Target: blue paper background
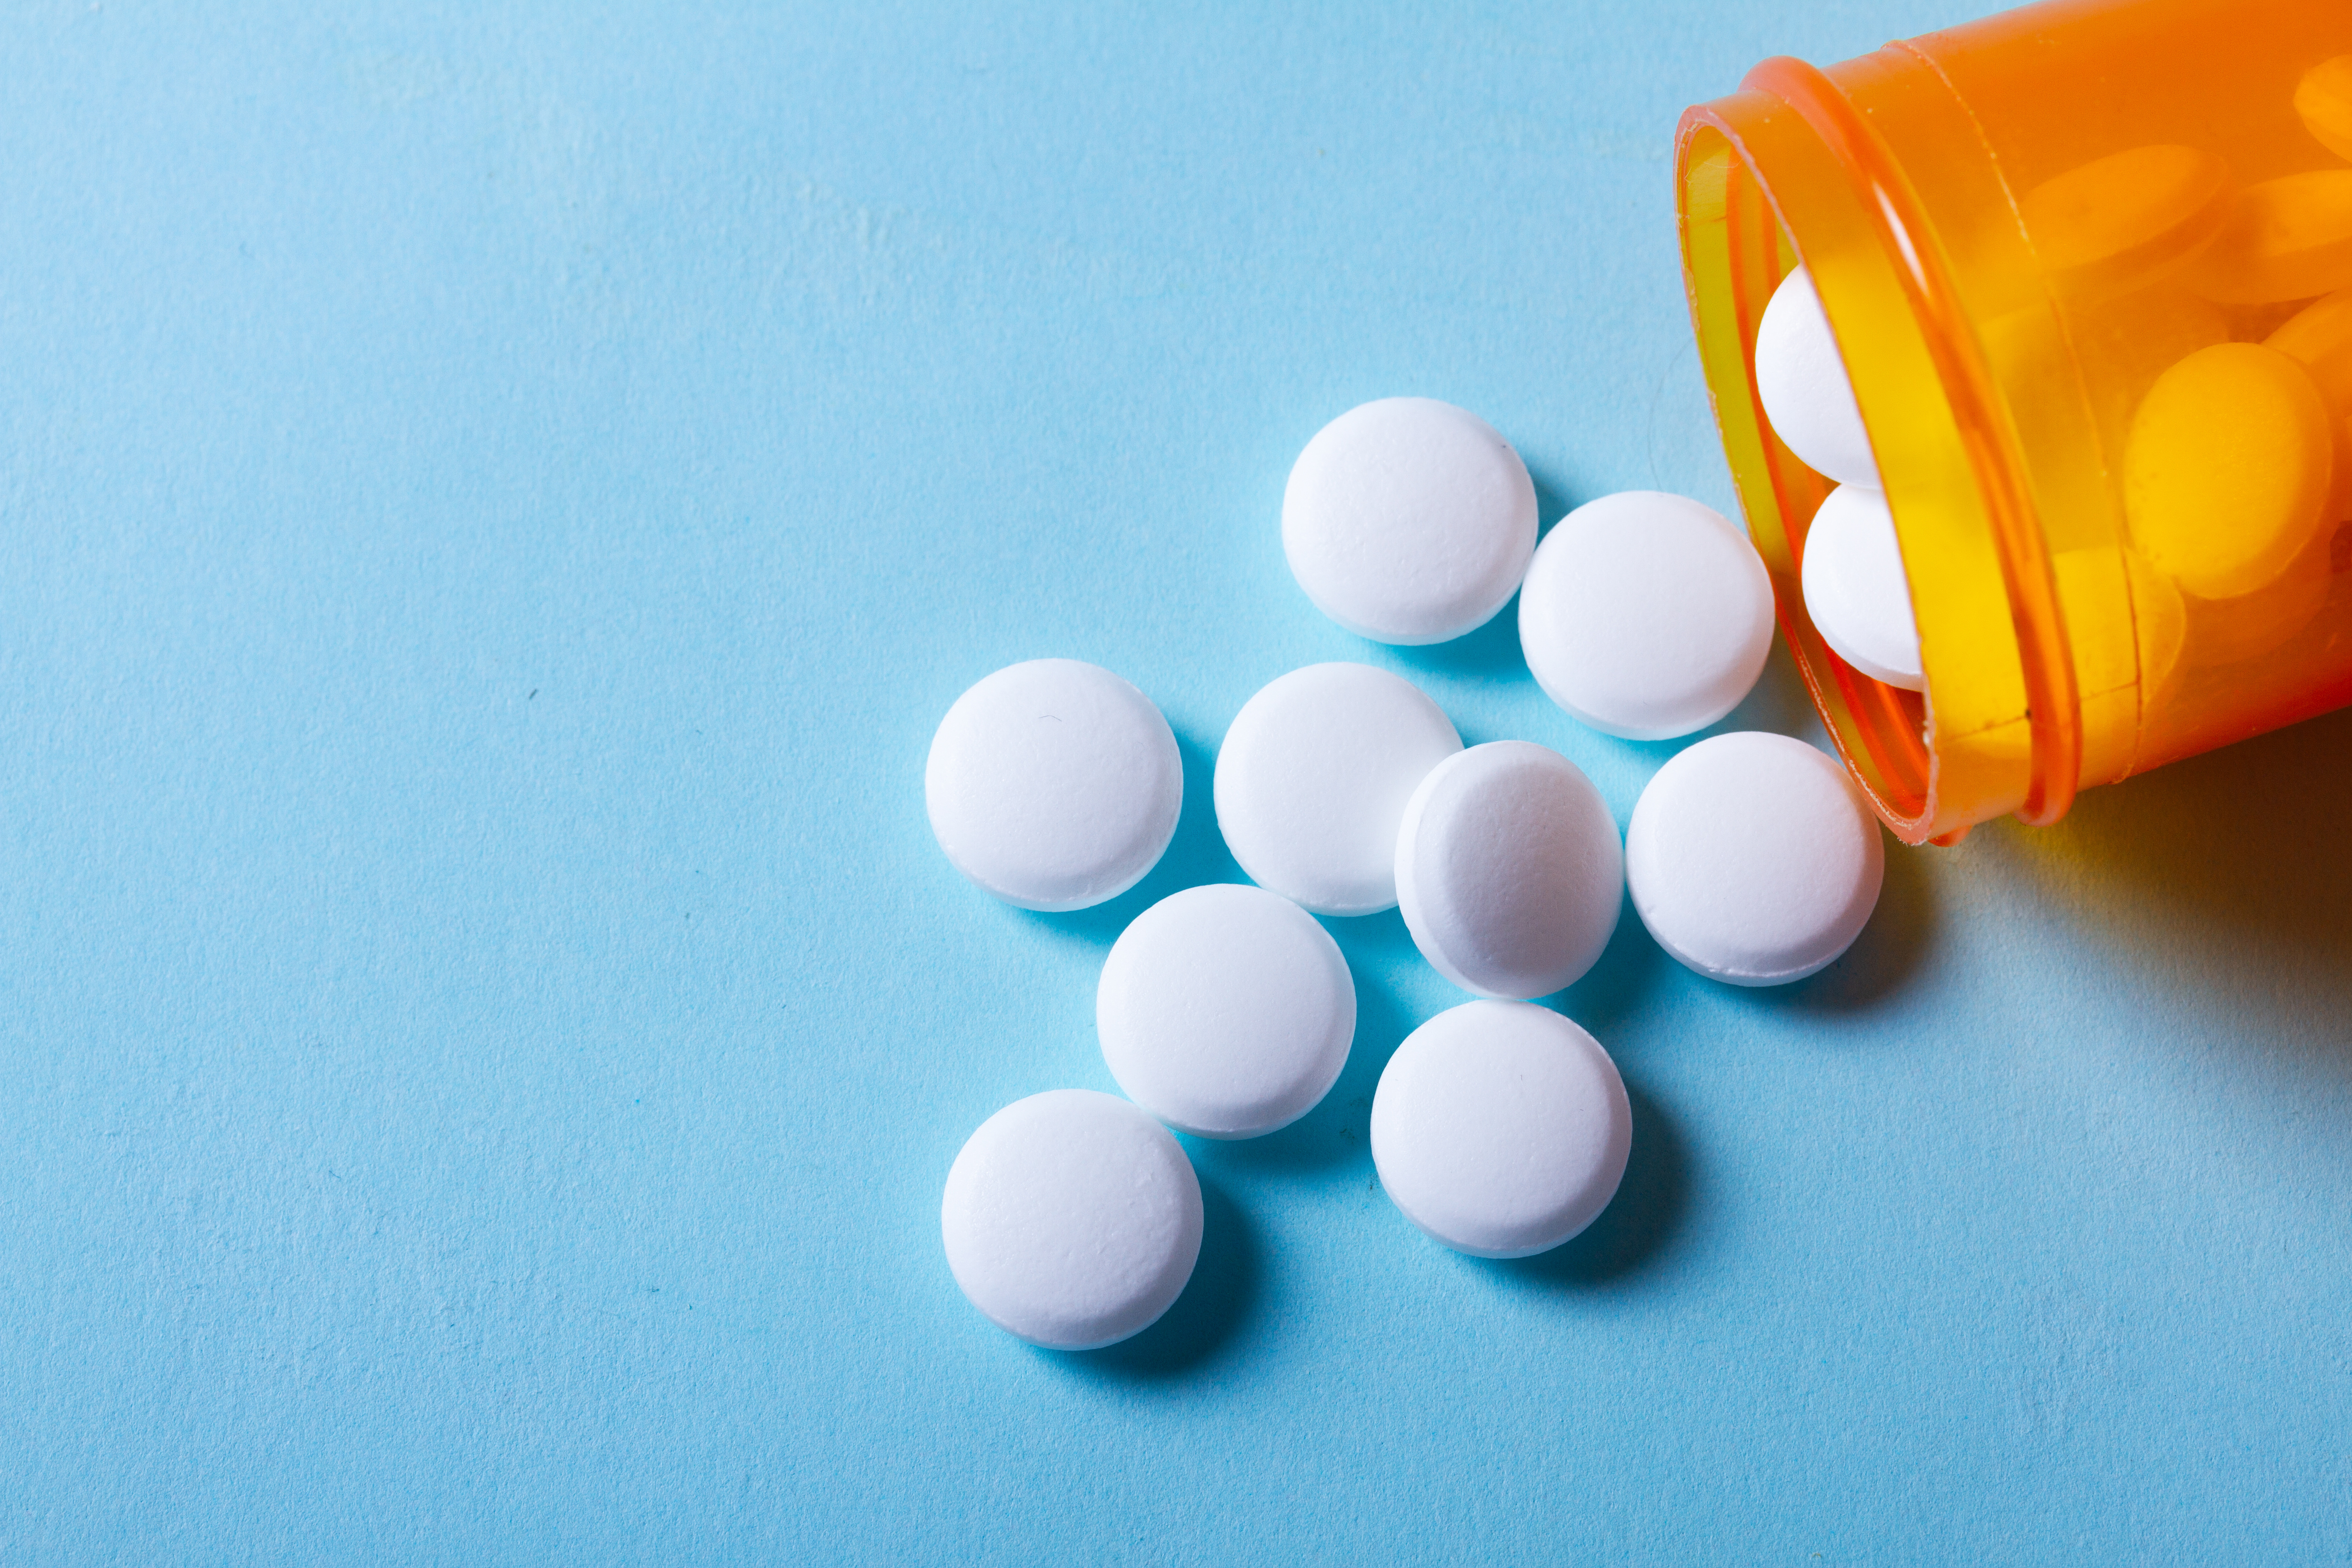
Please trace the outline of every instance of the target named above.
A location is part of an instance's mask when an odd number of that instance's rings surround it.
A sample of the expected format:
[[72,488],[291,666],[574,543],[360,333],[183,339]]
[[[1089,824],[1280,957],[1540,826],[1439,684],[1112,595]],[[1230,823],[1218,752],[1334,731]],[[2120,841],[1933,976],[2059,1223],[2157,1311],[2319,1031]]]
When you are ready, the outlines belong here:
[[[1160,1327],[1092,1357],[1034,1352],[988,1327],[954,1291],[936,1238],[938,1189],[961,1138],[1005,1100],[1051,1086],[1111,1087],[1091,1037],[1094,972],[1125,919],[1183,883],[1230,876],[1205,787],[1222,727],[1258,684],[1304,661],[1363,658],[1423,680],[1474,741],[1523,735],[1568,752],[1623,815],[1668,748],[1586,733],[1541,699],[1504,621],[1451,648],[1378,650],[1319,619],[1284,572],[1275,521],[1288,460],[1322,421],[1369,396],[1425,393],[1478,409],[1521,447],[1551,517],[1603,490],[1663,485],[1729,503],[1686,340],[1667,184],[1674,116],[1778,51],[1832,60],[1954,18],[1954,0],[1044,9],[27,4],[0,28],[0,1561],[21,1563],[770,1562],[1252,1563],[2312,1562],[2352,1552],[2352,718],[2325,720],[2088,797],[2059,829],[1987,828],[1956,851],[1895,852],[1878,918],[1841,964],[1779,994],[1718,989],[1680,972],[1632,922],[1563,1005],[1616,1053],[1638,1107],[1627,1185],[1593,1232],[1531,1263],[1478,1263],[1426,1243],[1378,1193],[1362,1137],[1380,1065],[1413,1024],[1460,997],[1416,959],[1395,915],[1335,923],[1364,1003],[1355,1058],[1322,1109],[1259,1143],[1192,1146],[1210,1206],[1201,1273]],[[963,886],[929,842],[919,784],[930,728],[962,687],[1003,662],[1053,653],[1108,663],[1160,700],[1185,745],[1189,797],[1174,851],[1135,894],[1078,916],[1025,915]],[[1779,658],[1737,723],[1805,729],[1796,681]]]

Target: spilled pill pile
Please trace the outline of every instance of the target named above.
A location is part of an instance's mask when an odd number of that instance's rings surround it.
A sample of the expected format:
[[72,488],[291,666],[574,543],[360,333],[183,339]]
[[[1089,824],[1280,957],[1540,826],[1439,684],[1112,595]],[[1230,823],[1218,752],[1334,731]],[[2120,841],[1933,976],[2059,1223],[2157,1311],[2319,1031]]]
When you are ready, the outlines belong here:
[[[1626,891],[1662,947],[1698,973],[1740,985],[1775,984],[1811,973],[1843,952],[1871,915],[1882,867],[1878,825],[1833,759],[1789,736],[1735,732],[1699,742],[1658,772],[1622,836],[1601,795],[1570,759],[1523,739],[1465,747],[1448,715],[1407,679],[1365,664],[1332,661],[1289,671],[1251,696],[1232,720],[1214,763],[1214,818],[1250,885],[1196,885],[1160,900],[1131,921],[1104,962],[1096,997],[1099,1047],[1125,1099],[1072,1089],[1031,1096],[989,1117],[953,1162],[941,1208],[942,1235],[954,1279],[983,1315],[1024,1341],[1058,1349],[1097,1348],[1141,1331],[1176,1300],[1198,1255],[1202,1220],[1198,1180],[1171,1130],[1213,1140],[1264,1136],[1308,1113],[1341,1074],[1354,1038],[1357,992],[1341,949],[1319,921],[1398,910],[1421,955],[1472,997],[1414,1029],[1386,1064],[1372,1102],[1369,1136],[1379,1181],[1405,1219],[1444,1246],[1483,1258],[1523,1258],[1574,1237],[1610,1203],[1627,1166],[1633,1131],[1625,1087],[1602,1044],[1558,1011],[1533,1005],[1584,976],[1611,941]],[[1771,583],[1744,531],[1696,500],[1652,491],[1608,495],[1574,510],[1538,547],[1535,489],[1515,449],[1481,418],[1435,400],[1392,397],[1340,415],[1307,443],[1290,475],[1280,521],[1287,563],[1311,602],[1348,630],[1392,646],[1440,642],[1478,628],[1519,594],[1518,632],[1533,674],[1563,711],[1603,733],[1643,740],[1680,738],[1722,720],[1759,679],[1774,629]],[[983,891],[1025,908],[1063,911],[1101,902],[1136,885],[1168,845],[1181,802],[1181,765],[1171,729],[1144,693],[1107,669],[1045,658],[990,674],[955,701],[936,732],[925,777],[929,818],[947,858]]]
[[[1189,887],[1138,915],[1110,950],[1097,992],[1099,1045],[1125,1100],[1070,1089],[1030,1097],[988,1119],[953,1163],[941,1215],[955,1279],[990,1320],[1041,1346],[1097,1347],[1141,1331],[1180,1295],[1201,1247],[1201,1191],[1175,1131],[1213,1140],[1264,1136],[1310,1112],[1342,1072],[1353,1040],[1357,993],[1340,948],[1320,922],[1398,910],[1420,954],[1472,998],[1421,1024],[1384,1065],[1368,1130],[1378,1180],[1404,1219],[1444,1246],[1483,1258],[1522,1258],[1574,1237],[1612,1201],[1626,1168],[1633,1133],[1626,1090],[1602,1043],[1540,999],[1563,991],[1601,960],[1626,896],[1656,944],[1697,975],[1738,987],[1790,984],[1836,961],[1872,917],[1885,868],[1880,825],[1836,760],[1788,735],[1718,733],[1671,756],[1646,784],[1622,834],[1599,792],[1567,756],[1519,738],[1466,747],[1446,713],[1406,679],[1364,664],[1335,661],[1289,671],[1242,704],[1215,760],[1214,818],[1251,886]],[[2158,143],[2111,153],[2033,184],[2007,206],[2071,335],[2125,373],[2095,397],[2096,437],[2121,505],[2117,547],[2055,546],[2049,568],[2060,601],[2128,593],[2129,633],[2101,640],[2093,616],[2078,649],[2084,694],[2156,693],[2179,668],[2261,657],[2310,626],[2352,555],[2352,166],[2261,174],[2198,147]],[[1772,581],[1745,531],[1695,500],[1651,491],[1605,495],[1574,510],[1539,541],[1535,487],[1510,442],[1476,415],[1429,398],[1386,398],[1340,414],[1309,440],[1290,472],[1279,519],[1285,558],[1310,603],[1348,631],[1393,647],[1441,643],[1477,629],[1518,595],[1517,635],[1532,676],[1564,713],[1601,734],[1650,742],[1692,735],[1728,715],[1759,677],[1776,624]],[[965,692],[938,728],[925,783],[932,826],[956,869],[996,898],[1038,910],[1083,909],[1134,887],[1167,847],[1182,802],[1174,736],[1143,692],[1096,666],[1047,658],[995,672]],[[1746,348],[1771,435],[1831,486],[1798,542],[1796,587],[1821,637],[1858,675],[1917,693],[1930,688],[1895,506],[1816,277],[1799,264],[1778,282]],[[2316,144],[2352,163],[2352,55],[2306,69],[2293,89],[2293,115]],[[1994,359],[2033,342],[2036,304],[1979,323]]]

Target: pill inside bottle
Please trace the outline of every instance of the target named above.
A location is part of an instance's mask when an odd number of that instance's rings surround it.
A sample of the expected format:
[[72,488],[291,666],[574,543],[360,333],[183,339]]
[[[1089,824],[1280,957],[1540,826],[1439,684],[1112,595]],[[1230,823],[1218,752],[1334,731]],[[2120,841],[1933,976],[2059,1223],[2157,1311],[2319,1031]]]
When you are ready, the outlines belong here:
[[1774,432],[1803,462],[1836,482],[1878,487],[1880,480],[1870,440],[1842,354],[1818,292],[1807,269],[1800,265],[1777,287],[1758,327],[1754,346],[1755,384]]
[[1807,532],[1801,580],[1808,614],[1829,646],[1851,665],[1881,682],[1916,692],[1925,687],[1918,638],[1892,513],[1881,491],[1849,484],[1834,489],[1817,512]]
[[2352,696],[2352,7],[2282,0],[2233,8],[2190,0],[2097,0],[2076,6],[2021,6],[1827,68],[1766,60],[1733,92],[1686,112],[1676,146],[1685,273],[1700,354],[1743,505],[1809,691],[1864,797],[1906,842],[1942,841],[2003,815],[2054,823],[2083,790],[2341,706]]
[[2045,266],[2062,286],[2083,293],[2120,294],[2154,281],[2186,263],[2218,236],[2230,215],[2236,186],[2226,163],[2210,153],[2186,146],[2161,144],[2137,147],[2099,158],[2046,181],[2020,199],[2020,216]]
[[2328,58],[2307,72],[2299,83],[2293,101],[2299,117],[2311,136],[2337,156],[2352,162],[2352,54]]
[[2136,413],[2125,455],[2125,501],[2132,540],[2147,560],[2194,595],[2217,599],[2250,594],[2276,579],[2317,529],[2332,490],[2335,439],[2326,407],[2308,372],[2294,358],[2264,344],[2225,343],[2191,354],[2160,376]]
[[2255,304],[2306,299],[2352,284],[2352,167],[2290,174],[2250,186],[2240,194],[2215,240],[2200,254],[2188,271],[2189,283],[2209,298],[2225,304]]

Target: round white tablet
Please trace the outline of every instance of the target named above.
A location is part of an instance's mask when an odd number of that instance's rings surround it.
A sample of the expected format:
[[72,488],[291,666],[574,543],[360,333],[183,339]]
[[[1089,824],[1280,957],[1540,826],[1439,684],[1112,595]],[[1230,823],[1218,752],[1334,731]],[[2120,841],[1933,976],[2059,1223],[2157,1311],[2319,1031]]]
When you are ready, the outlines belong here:
[[1878,488],[1881,483],[1873,451],[1846,370],[1818,293],[1807,269],[1800,266],[1780,282],[1759,321],[1753,355],[1757,389],[1775,434],[1805,464],[1836,482]]
[[1282,524],[1285,551],[1293,574],[1314,604],[1340,626],[1376,641],[1398,645],[1432,644],[1462,636],[1491,619],[1517,588],[1537,541],[1537,502],[1531,479],[1514,448],[1486,423],[1463,409],[1429,398],[1389,398],[1360,405],[1333,420],[1314,437],[1296,461],[1285,492]]
[[1761,559],[1743,530],[1697,500],[1660,491],[1628,491],[1598,498],[1574,510],[1544,538],[1527,576],[1518,610],[1522,650],[1541,688],[1570,715],[1606,733],[1639,741],[1672,738],[1703,728],[1727,714],[1752,688],[1769,652],[1774,625],[1772,586]]
[[1370,1115],[1370,1144],[1381,1184],[1402,1214],[1431,1237],[1458,1251],[1490,1258],[1521,1257],[1546,1250],[1581,1232],[1615,1195],[1630,1152],[1632,1125],[1629,1100],[1612,1060],[1591,1035],[1557,1013],[1524,1003],[1477,1000],[1440,1014],[1410,1035],[1391,1057],[1378,1086]]
[[1015,664],[987,677],[958,698],[935,733],[926,769],[926,804],[936,837],[955,868],[987,892],[1023,908],[1057,911],[1088,907],[1125,892],[1154,866],[1173,835],[1182,800],[1181,763],[1173,734],[1159,710],[1133,685],[1098,666],[1055,658]]
[[1030,1096],[997,1111],[971,1136],[950,1168],[942,1203],[942,1234],[950,1267],[968,1300],[996,1324],[1029,1342],[1055,1349],[1093,1349],[1126,1339],[1157,1321],[1182,1290],[1197,1259],[1202,1231],[1202,1193],[1191,1163],[1171,1133],[1143,1111],[1114,1096],[1066,1089]]
[[1326,663],[1291,671],[1255,694],[1233,721],[1219,750],[1213,788],[1219,827],[1240,866],[1255,882],[1322,915],[1365,915],[1397,903],[1394,871],[1397,830],[1408,799],[1431,769],[1463,748],[1457,731],[1435,702],[1402,677],[1359,663]]
[[1812,974],[1843,953],[1867,923],[1880,889],[1885,860],[1878,823],[1837,761],[1799,740],[1777,734],[1745,731],[1709,738],[1676,754],[1654,776],[1635,806],[1626,837],[1626,873],[1636,909],[1654,938],[1675,958],[1701,974],[1744,986],[1775,985]]
[[1601,955],[1616,926],[1624,884],[1621,841],[1606,804],[1580,770],[1557,752],[1525,741],[1503,741],[1470,748],[1433,768],[1408,803],[1396,844],[1396,877],[1402,916],[1419,950],[1447,979],[1483,996],[1525,999],[1555,992],[1581,976]]
[[1097,995],[1097,1029],[1106,1061],[1119,1086],[1138,1105],[1182,1131],[1216,1139],[1250,1138],[1286,1126],[1318,1103],[1345,1066],[1356,1022],[1356,996],[1349,970],[1336,942],[1313,917],[1285,898],[1247,885],[1213,885],[1188,889],[1160,901],[1135,920],[1115,943],[1102,971]]
[[1874,679],[1911,690],[1924,689],[1924,679],[1917,633],[1894,521],[1884,494],[1862,486],[1845,485],[1833,489],[1818,509],[1804,538],[1801,583],[1807,612],[1822,637],[1847,663]]

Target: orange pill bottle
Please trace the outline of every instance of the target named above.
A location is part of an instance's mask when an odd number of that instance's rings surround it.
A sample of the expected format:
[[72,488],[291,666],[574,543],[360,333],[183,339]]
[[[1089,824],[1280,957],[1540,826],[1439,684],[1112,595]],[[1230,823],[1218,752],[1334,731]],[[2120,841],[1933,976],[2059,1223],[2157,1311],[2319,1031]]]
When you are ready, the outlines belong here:
[[[2352,0],[2048,0],[1820,69],[1789,58],[1766,61],[1734,93],[1686,111],[1678,136],[1676,179],[1687,290],[1702,363],[1747,521],[1774,580],[1783,629],[1838,750],[1884,818],[1906,842],[1947,841],[2001,814],[2051,823],[2086,788],[2352,702]],[[1811,272],[1853,386],[1897,529],[1927,681],[1918,694],[1884,685],[1846,666],[1812,628],[1799,585],[1807,525],[1831,487],[1777,439],[1761,407],[1752,360],[1757,323],[1780,279],[1801,263]]]

